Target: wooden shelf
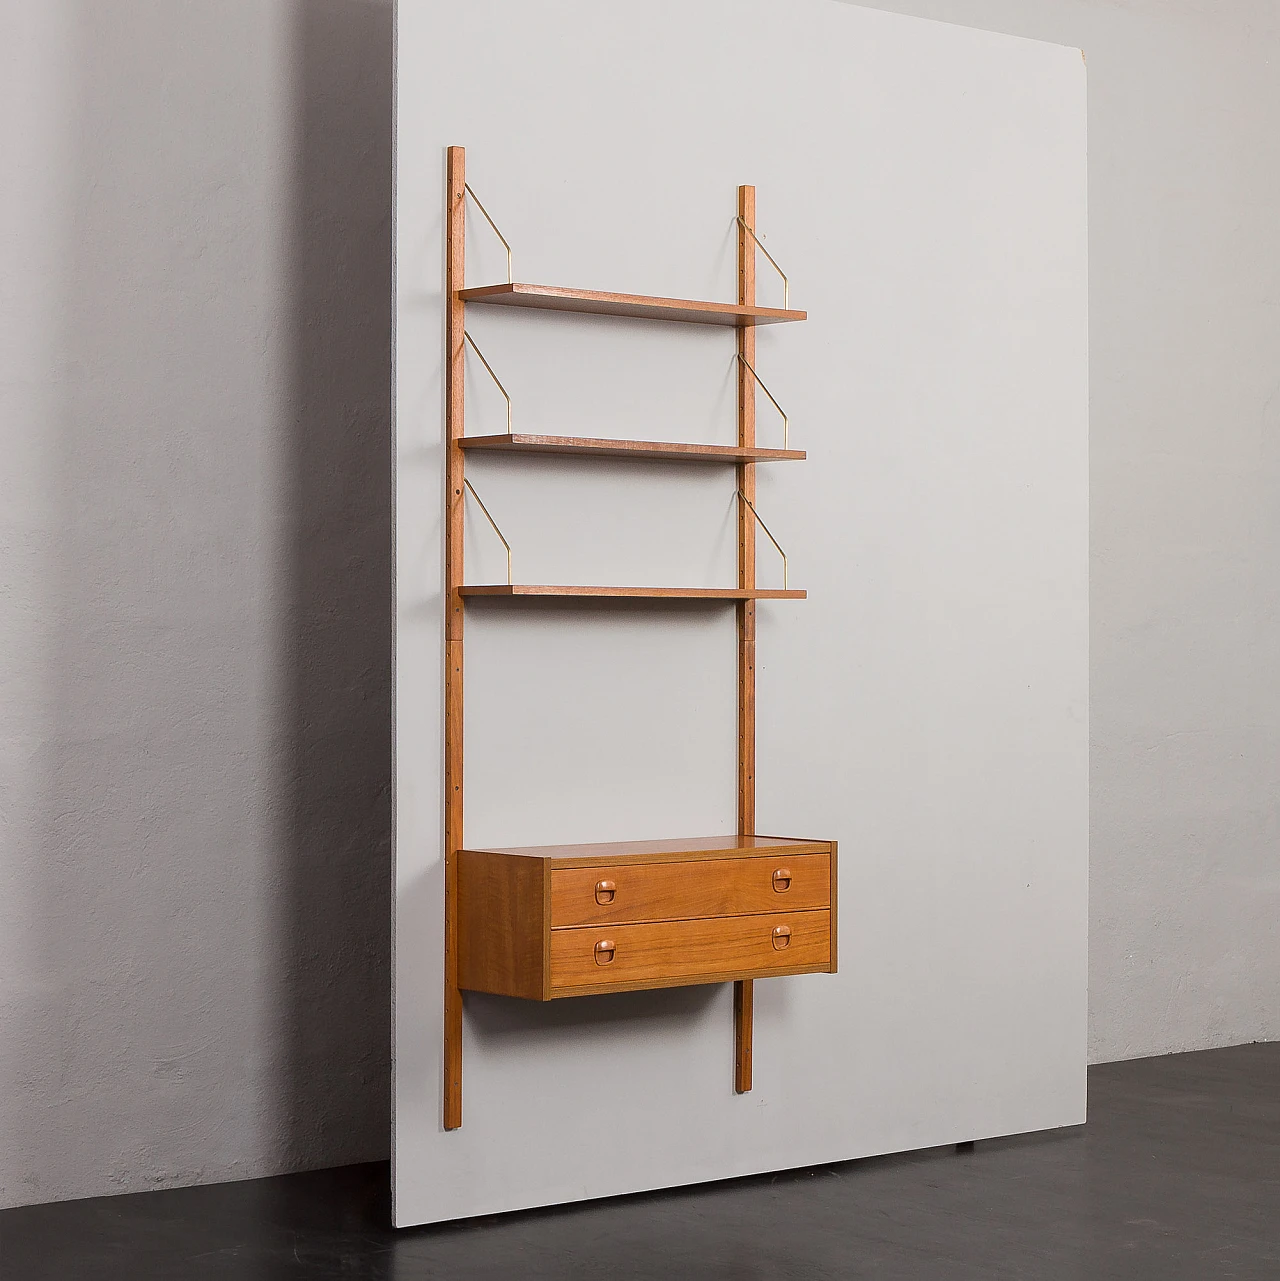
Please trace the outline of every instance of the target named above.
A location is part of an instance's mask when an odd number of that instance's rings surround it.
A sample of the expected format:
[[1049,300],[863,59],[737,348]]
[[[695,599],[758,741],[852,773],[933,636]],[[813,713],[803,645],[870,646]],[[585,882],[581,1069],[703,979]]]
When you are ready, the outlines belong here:
[[628,457],[659,460],[721,462],[725,463],[805,460],[806,452],[802,450],[757,448],[732,445],[717,445],[522,434],[463,437],[459,442],[460,448],[503,452],[610,457]]
[[463,585],[457,589],[462,597],[522,597],[552,599],[607,599],[611,598],[709,600],[735,601],[773,599],[806,599],[806,590],[789,589],[733,588],[633,587],[558,585],[496,584],[492,585]]
[[800,321],[807,319],[806,311],[766,308],[744,303],[725,303],[635,295],[520,283],[513,283],[460,289],[456,296],[464,302],[692,323],[740,328],[766,324]]

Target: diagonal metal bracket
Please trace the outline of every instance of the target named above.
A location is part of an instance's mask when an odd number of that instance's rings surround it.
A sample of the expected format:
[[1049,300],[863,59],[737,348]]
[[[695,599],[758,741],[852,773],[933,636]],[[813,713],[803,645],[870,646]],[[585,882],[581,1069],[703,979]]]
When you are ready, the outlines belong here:
[[507,424],[507,434],[512,435],[512,401],[510,396],[480,349],[468,332],[464,330],[464,338],[476,353],[506,402]]
[[507,283],[513,283],[512,266],[512,249],[495,222],[469,184],[464,182],[464,194],[470,196],[504,247],[507,260]]
[[747,369],[781,416],[783,425],[783,449],[788,448],[789,428],[788,416],[751,364],[742,353],[738,351],[737,358]]
[[738,214],[736,218],[737,223],[745,230],[755,244],[765,256],[780,276],[783,283],[783,310],[789,309],[789,282],[787,277],[780,266],[742,216]]
[[463,482],[466,488],[470,492],[506,550],[507,566],[507,586],[513,585],[512,568],[512,553],[510,545],[497,524],[468,478],[464,477]]
[[788,560],[785,552],[759,514],[752,502],[740,488],[737,492],[739,497],[746,505],[781,557],[783,569],[783,589],[788,590]]

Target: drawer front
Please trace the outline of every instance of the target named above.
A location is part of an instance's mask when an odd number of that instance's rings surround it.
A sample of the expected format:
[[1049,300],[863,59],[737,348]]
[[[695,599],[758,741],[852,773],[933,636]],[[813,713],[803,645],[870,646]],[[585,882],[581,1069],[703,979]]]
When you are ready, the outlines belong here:
[[662,987],[783,973],[827,971],[831,969],[830,913],[826,911],[775,913],[738,917],[615,925],[553,930],[550,945],[551,990],[553,996],[614,987]]
[[551,922],[553,928],[610,923],[655,921],[811,910],[830,907],[830,854],[768,857],[553,869],[551,873]]

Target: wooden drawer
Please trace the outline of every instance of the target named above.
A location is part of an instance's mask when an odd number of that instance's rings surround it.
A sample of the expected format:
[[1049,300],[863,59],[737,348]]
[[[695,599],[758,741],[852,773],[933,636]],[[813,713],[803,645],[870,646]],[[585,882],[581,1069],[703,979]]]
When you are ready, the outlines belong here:
[[552,930],[550,945],[550,984],[552,996],[580,995],[592,992],[723,982],[730,980],[833,969],[830,911],[819,910]]
[[553,928],[612,923],[656,921],[780,912],[808,911],[831,906],[831,872],[829,853],[792,856],[711,860],[698,863],[661,863],[551,869],[551,923]]

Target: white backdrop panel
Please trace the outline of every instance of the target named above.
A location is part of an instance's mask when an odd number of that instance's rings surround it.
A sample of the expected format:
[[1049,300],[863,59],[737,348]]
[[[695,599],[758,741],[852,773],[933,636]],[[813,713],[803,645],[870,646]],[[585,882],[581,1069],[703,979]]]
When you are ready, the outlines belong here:
[[[657,0],[629,7],[583,0],[400,0],[398,33],[397,164],[396,1222],[404,1225],[1076,1123],[1084,1120],[1087,872],[1087,482],[1085,82],[1080,52],[814,0]],[[792,578],[811,598],[760,607],[759,830],[841,841],[841,974],[757,983],[755,1090],[731,1091],[731,989],[702,988],[542,1004],[467,998],[463,1130],[441,1129],[441,799],[444,147],[466,145],[469,178],[515,247],[516,279],[687,297],[733,298],[736,184],[758,184],[759,223],[810,321],[760,330],[758,364],[811,460],[759,470],[760,509],[792,556]],[[467,832],[469,844],[621,839],[732,831],[734,820],[734,623],[732,609],[485,605],[470,608],[467,637]],[[733,472],[691,466],[471,458],[468,472],[514,545],[517,580],[728,585],[733,582]],[[732,331],[469,308],[468,325],[514,397],[517,430],[727,442],[734,438]],[[468,431],[503,430],[502,402],[477,362],[468,363]],[[468,580],[501,581],[505,565],[482,517],[469,515]],[[468,225],[469,284],[502,280],[505,263],[482,220]],[[761,443],[781,438],[760,398]],[[761,259],[761,302],[780,293]],[[762,539],[761,581],[779,573]]]

